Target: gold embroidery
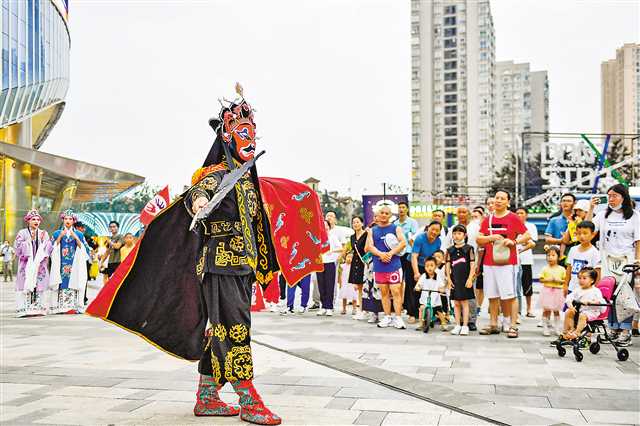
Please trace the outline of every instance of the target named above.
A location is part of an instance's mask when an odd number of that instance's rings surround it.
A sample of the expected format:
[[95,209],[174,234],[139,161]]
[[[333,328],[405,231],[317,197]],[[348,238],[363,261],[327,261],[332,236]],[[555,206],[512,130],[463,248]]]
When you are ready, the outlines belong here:
[[208,191],[215,191],[217,188],[219,184],[218,180],[214,177],[212,176],[211,176],[203,178],[197,186],[204,189]]
[[226,328],[221,324],[216,324],[215,328],[213,332],[213,335],[218,338],[219,341],[222,342],[226,339],[227,333]]
[[282,248],[286,249],[288,248],[288,244],[289,238],[288,236],[282,236],[280,239],[280,244]]
[[216,266],[236,266],[243,265],[247,263],[247,256],[239,256],[230,250],[226,250],[225,246],[225,242],[219,242],[216,248],[215,263]]
[[246,325],[242,324],[235,324],[230,328],[229,332],[229,336],[234,342],[238,343],[242,343],[247,338],[248,334],[248,329]]
[[235,184],[235,187],[238,204],[239,215],[246,248],[246,263],[255,271],[257,262],[256,257],[255,249],[253,246],[252,235],[250,225],[247,220],[246,203],[242,188],[239,182]]
[[263,217],[261,213],[256,219],[256,236],[258,247],[258,255],[257,253],[259,268],[265,271],[269,269],[269,261],[267,241],[266,239],[267,237],[263,221]]
[[253,366],[250,346],[246,345],[246,346],[233,346],[230,351],[228,351],[225,357],[224,375],[226,380],[230,382],[241,380],[249,380],[253,378]]
[[266,214],[269,221],[271,220],[271,215],[274,207],[273,204],[265,203],[263,203],[263,206]]
[[242,187],[246,194],[247,204],[249,211],[250,217],[255,217],[258,211],[258,198],[253,183],[249,180],[247,180],[242,183]]
[[229,245],[231,249],[239,253],[242,253],[244,248],[244,244],[242,236],[235,236],[229,241]]
[[207,246],[205,246],[204,245],[202,254],[196,266],[196,272],[198,276],[200,276],[204,273],[205,261],[206,263]]
[[299,210],[299,214],[302,219],[305,223],[310,224],[313,217],[313,213],[309,210],[308,209],[303,207]]
[[205,228],[205,235],[216,237],[234,235],[233,229],[240,232],[241,228],[240,222],[220,221],[211,221]]
[[212,347],[211,353],[211,357],[212,375],[215,382],[219,384],[220,383],[221,375],[221,369],[220,364],[217,357],[214,353]]

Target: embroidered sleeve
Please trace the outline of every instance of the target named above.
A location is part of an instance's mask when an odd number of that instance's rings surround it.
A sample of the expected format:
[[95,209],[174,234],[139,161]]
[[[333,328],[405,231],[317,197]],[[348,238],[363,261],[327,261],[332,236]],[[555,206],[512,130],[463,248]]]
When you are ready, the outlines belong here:
[[195,201],[199,198],[205,198],[209,201],[217,190],[222,179],[224,171],[221,171],[212,173],[202,179],[189,190],[185,199],[185,203],[187,208],[192,215],[193,209],[192,207]]

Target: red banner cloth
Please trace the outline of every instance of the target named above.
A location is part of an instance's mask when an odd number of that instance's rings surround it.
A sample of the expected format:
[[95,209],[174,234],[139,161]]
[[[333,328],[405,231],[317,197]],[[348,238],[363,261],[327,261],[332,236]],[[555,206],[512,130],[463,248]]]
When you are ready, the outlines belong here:
[[260,177],[259,181],[264,205],[270,222],[272,239],[281,272],[289,285],[293,286],[304,277],[314,272],[323,271],[322,253],[329,251],[328,238],[318,196],[311,188],[304,184],[281,178]]
[[148,202],[143,209],[140,214],[140,222],[146,226],[156,217],[158,213],[164,209],[170,204],[170,200],[169,187],[167,186],[155,195],[153,199]]

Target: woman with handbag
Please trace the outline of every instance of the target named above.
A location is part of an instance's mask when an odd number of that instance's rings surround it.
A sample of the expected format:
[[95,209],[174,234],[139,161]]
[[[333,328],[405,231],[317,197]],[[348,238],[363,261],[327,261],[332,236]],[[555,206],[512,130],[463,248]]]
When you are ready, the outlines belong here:
[[510,195],[507,191],[498,190],[494,198],[494,212],[482,222],[477,238],[478,245],[485,246],[484,265],[484,292],[489,301],[490,325],[479,332],[483,335],[500,334],[498,322],[499,305],[501,305],[504,318],[503,330],[505,329],[509,338],[518,338],[517,317],[516,289],[517,257],[516,248],[517,244],[524,244],[529,241],[530,237],[528,230],[515,213],[509,211]]

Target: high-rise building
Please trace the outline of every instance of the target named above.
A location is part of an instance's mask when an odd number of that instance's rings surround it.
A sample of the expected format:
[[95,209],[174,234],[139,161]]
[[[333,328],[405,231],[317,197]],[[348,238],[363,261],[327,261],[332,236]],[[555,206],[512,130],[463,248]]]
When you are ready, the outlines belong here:
[[545,139],[544,135],[524,137],[522,146],[519,141],[523,132],[549,132],[549,88],[547,72],[543,71],[531,72],[529,63],[523,63],[517,64],[512,61],[501,61],[496,63],[496,142],[494,148],[494,158],[496,170],[500,170],[506,165],[512,162],[517,149],[519,155],[525,154],[525,158],[532,159],[537,158],[541,151],[541,145]]
[[[602,133],[613,134],[607,153],[609,160],[614,164],[632,158],[638,159],[640,155],[640,95],[640,43],[628,43],[617,49],[615,59],[604,61],[601,65],[601,103]],[[637,182],[640,175],[640,165],[637,160],[634,164],[628,164],[618,170],[626,179],[633,183]]]
[[495,72],[495,42],[494,29],[489,0],[439,0],[429,1],[411,0],[412,86],[412,185],[414,199],[424,199],[428,196],[446,192],[483,195],[490,184],[494,173],[493,158],[493,147],[495,140],[494,82]]
[[629,43],[616,50],[616,58],[602,62],[601,67],[601,99],[602,133],[636,134],[640,133],[640,44],[634,43]]
[[[45,220],[42,227],[54,227],[59,225],[59,212],[75,203],[111,199],[126,190],[143,182],[143,177],[38,151],[61,116],[65,106],[65,98],[69,86],[71,41],[68,26],[68,0],[3,0],[0,7],[0,239],[12,241],[18,229],[24,225],[22,218],[28,209],[40,208]],[[78,139],[69,143],[84,143],[87,135],[78,135]]]

